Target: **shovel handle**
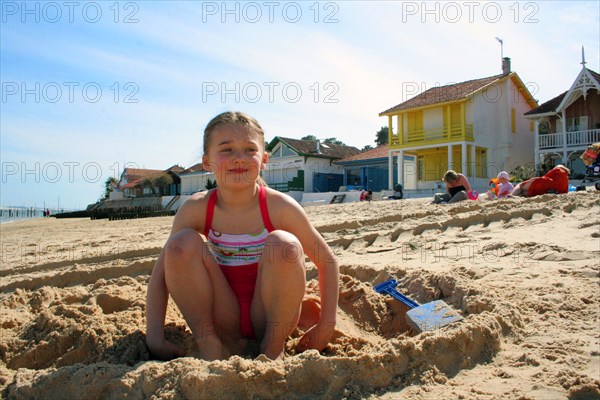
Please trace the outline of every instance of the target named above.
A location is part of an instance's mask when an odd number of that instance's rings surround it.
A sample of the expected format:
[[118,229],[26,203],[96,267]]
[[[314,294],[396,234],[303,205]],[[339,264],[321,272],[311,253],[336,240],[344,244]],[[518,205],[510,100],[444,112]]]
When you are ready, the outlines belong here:
[[407,306],[411,309],[418,307],[420,305],[408,297],[398,292],[397,290],[393,289],[388,289],[384,291]]

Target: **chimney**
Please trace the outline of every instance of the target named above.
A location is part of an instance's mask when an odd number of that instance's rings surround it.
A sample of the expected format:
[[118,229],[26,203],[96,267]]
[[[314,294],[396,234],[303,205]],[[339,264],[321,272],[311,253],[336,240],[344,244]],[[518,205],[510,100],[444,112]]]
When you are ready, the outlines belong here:
[[316,152],[317,154],[321,154],[320,144],[320,140],[318,138],[316,141]]
[[511,73],[511,59],[508,57],[504,57],[502,60],[502,75],[505,76]]

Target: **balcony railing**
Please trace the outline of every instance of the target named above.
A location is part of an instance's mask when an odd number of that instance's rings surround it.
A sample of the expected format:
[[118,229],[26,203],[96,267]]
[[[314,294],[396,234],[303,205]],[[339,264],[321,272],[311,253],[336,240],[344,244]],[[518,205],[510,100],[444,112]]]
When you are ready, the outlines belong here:
[[[441,128],[425,130],[411,131],[404,134],[404,139],[402,144],[405,145],[411,144],[412,145],[423,142],[434,141],[442,142],[445,141],[460,140],[462,137],[462,127],[459,123],[451,126],[449,131],[446,127]],[[465,124],[465,134],[466,140],[473,140],[473,124]],[[392,137],[392,145],[400,145],[400,136],[395,133]]]
[[[566,132],[566,148],[580,147],[584,147],[594,143],[600,142],[600,129],[595,129],[591,130]],[[562,148],[564,145],[565,133],[539,134],[539,148],[543,149]]]

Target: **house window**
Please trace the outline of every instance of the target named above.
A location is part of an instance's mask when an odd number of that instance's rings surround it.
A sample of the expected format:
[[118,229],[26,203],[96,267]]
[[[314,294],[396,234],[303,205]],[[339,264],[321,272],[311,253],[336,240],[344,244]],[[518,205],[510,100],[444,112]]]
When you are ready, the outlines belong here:
[[408,132],[411,133],[418,132],[422,132],[423,130],[423,114],[422,110],[417,112],[412,112],[407,114],[408,120]]
[[362,185],[362,170],[360,169],[351,169],[347,170],[347,185],[353,185],[358,186]]
[[282,146],[282,155],[283,157],[288,156],[292,156],[296,155],[291,149],[286,146]]
[[[444,109],[443,116],[443,131],[452,135],[460,134],[461,130],[461,104],[453,104],[448,106]],[[448,114],[450,118],[450,121],[448,121]],[[450,131],[451,132],[447,132],[449,127]]]
[[576,117],[572,118],[567,118],[567,131],[570,132],[581,130],[579,128],[580,123],[580,119],[579,117]]
[[417,177],[418,181],[424,181],[424,172],[425,168],[424,157],[422,156],[418,156],[417,173]]
[[277,158],[281,157],[281,154],[282,146],[280,146],[270,154],[270,158]]
[[512,133],[516,133],[516,112],[515,108],[511,108],[511,131]]
[[549,122],[545,121],[547,122],[540,122],[538,126],[538,130],[539,134],[548,134],[549,132]]
[[488,176],[488,165],[487,150],[485,149],[481,149],[479,153],[479,155],[478,159],[475,163],[479,164],[480,168],[477,168],[479,173],[478,176],[480,177],[484,177],[484,178]]
[[587,120],[587,116],[581,116],[579,117],[567,118],[567,132],[571,132],[578,131],[587,130],[587,126],[588,122]]

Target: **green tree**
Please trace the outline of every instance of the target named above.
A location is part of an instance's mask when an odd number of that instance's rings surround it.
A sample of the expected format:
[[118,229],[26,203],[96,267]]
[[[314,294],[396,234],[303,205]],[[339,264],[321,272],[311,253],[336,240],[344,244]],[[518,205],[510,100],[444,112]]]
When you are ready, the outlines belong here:
[[320,142],[327,144],[341,145],[345,145],[346,144],[334,137],[322,139],[318,139],[315,135],[307,135],[303,137],[302,136],[301,140],[305,140],[316,141],[320,140]]
[[117,187],[118,183],[117,179],[113,177],[108,177],[104,183],[104,199],[108,199],[110,195],[111,192]]
[[307,140],[316,141],[319,139],[316,136],[312,135],[307,135],[303,137],[302,136],[301,140]]
[[510,171],[510,176],[512,177],[511,181],[519,182],[524,181],[536,176],[537,172],[535,166],[530,164],[526,164],[524,165],[519,165],[514,168]]
[[152,179],[153,186],[157,187],[159,191],[159,195],[164,195],[167,193],[167,189],[169,185],[170,185],[174,182],[173,178],[170,174],[166,173],[164,173],[157,176]]
[[210,178],[208,178],[205,187],[208,190],[218,187],[217,186],[216,178],[213,182]]
[[388,144],[389,140],[388,139],[388,127],[386,126],[382,126],[378,132],[376,133],[376,137],[375,142],[378,146],[386,144]]
[[373,146],[369,145],[364,146],[361,150],[361,152],[363,152],[373,149]]
[[340,145],[344,145],[346,144],[334,137],[330,138],[327,138],[322,140],[322,142],[328,144]]
[[149,178],[144,178],[140,183],[143,189],[144,188],[150,188],[151,191],[153,195],[156,195],[156,191],[155,189],[153,180]]

